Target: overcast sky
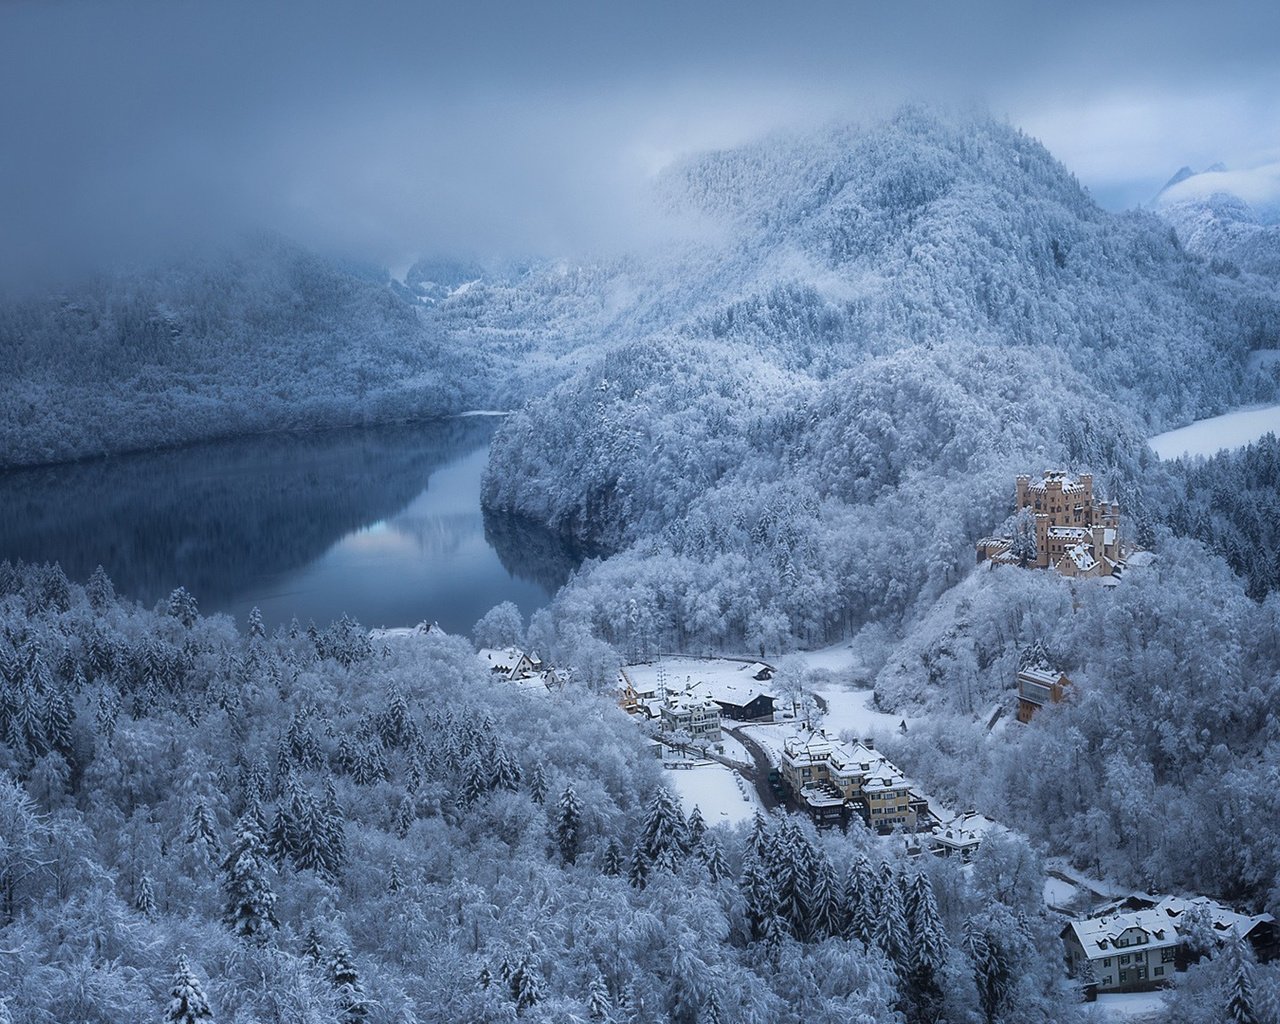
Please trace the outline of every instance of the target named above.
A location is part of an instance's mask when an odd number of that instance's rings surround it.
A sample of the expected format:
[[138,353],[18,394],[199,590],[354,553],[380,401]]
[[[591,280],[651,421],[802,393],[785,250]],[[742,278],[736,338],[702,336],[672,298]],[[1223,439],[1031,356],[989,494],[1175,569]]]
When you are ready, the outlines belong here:
[[1109,208],[1145,202],[1184,163],[1198,169],[1218,161],[1240,170],[1280,162],[1280,3],[1034,3],[1029,0],[783,4],[776,0],[607,2],[360,2],[0,0],[0,266],[133,256],[155,241],[187,243],[260,226],[307,242],[392,265],[414,253],[565,252],[614,244],[643,232],[645,178],[681,152],[741,142],[776,126],[865,116],[908,98],[978,101],[1042,139]]

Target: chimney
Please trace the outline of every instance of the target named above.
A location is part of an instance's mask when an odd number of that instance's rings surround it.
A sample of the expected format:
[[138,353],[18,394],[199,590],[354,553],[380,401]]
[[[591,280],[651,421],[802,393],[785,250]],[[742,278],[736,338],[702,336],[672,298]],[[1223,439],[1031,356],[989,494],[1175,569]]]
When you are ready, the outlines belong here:
[[875,744],[874,737],[868,737],[863,740],[863,745],[869,750],[875,750]]

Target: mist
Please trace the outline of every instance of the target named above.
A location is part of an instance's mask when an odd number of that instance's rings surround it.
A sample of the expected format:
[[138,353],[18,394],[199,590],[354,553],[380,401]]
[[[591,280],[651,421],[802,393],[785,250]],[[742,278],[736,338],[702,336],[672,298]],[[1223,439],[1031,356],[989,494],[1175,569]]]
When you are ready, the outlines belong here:
[[245,231],[276,231],[304,244],[393,267],[423,252],[488,257],[570,253],[636,245],[667,230],[650,201],[650,182],[681,154],[739,143],[780,127],[871,116],[907,99],[978,102],[1041,138],[1105,204],[1116,209],[1148,201],[1179,166],[1218,163],[1243,171],[1280,160],[1280,65],[1274,53],[1280,14],[1261,4],[1223,5],[1210,22],[1192,4],[1082,5],[1054,12],[993,0],[975,5],[817,3],[797,13],[772,4],[655,4],[624,11],[587,3],[437,5],[388,0],[371,3],[62,2],[0,7],[0,132],[0,273],[9,281],[37,272],[108,267],[226,241]]

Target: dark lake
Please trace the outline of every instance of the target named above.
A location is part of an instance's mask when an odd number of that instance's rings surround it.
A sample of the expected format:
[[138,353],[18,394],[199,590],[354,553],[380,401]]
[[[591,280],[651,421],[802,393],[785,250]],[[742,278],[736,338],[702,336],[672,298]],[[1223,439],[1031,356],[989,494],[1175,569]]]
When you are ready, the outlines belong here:
[[227,612],[243,624],[250,609],[259,606],[268,625],[313,620],[322,625],[345,613],[370,626],[405,626],[433,620],[451,632],[466,632],[494,604],[510,599],[528,616],[568,577],[576,558],[555,538],[526,524],[481,513],[479,485],[498,418],[478,416],[415,424],[253,437],[149,453],[0,473],[0,559],[59,562],[72,579],[83,582],[100,562],[122,594],[152,605],[180,584],[195,595],[203,612]]

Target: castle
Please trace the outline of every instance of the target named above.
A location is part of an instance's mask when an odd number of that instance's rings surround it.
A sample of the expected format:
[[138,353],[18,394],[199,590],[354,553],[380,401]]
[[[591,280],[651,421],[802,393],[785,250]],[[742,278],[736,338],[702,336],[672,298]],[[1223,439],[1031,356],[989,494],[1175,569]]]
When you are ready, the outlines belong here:
[[1120,512],[1118,503],[1094,497],[1092,474],[1081,474],[1077,480],[1064,471],[1046,470],[1041,480],[1033,481],[1030,476],[1020,475],[1016,478],[1016,510],[1028,509],[1035,519],[1035,552],[1032,558],[1024,546],[1020,551],[1016,538],[985,538],[977,543],[977,560],[1039,568],[1053,567],[1064,575],[1075,577],[1119,577],[1125,563],[1119,536]]

